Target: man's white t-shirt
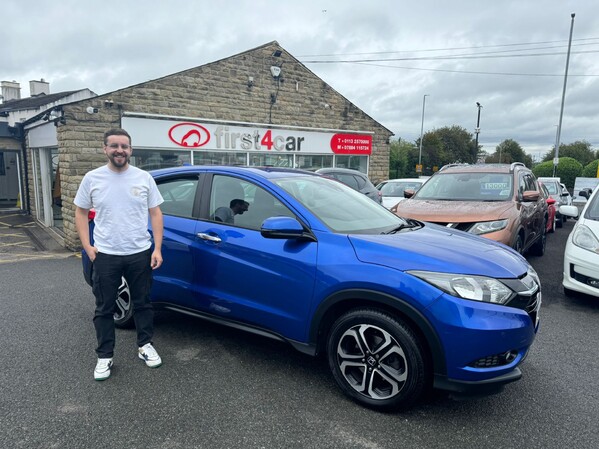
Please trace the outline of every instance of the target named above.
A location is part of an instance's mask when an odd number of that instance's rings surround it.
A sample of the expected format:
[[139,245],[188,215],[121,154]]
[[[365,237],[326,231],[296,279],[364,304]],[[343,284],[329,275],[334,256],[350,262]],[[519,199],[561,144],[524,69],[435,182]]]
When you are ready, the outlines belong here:
[[117,255],[125,255],[134,254],[148,249],[151,245],[151,239],[148,230],[148,210],[161,204],[163,199],[152,176],[147,172],[131,165],[124,172],[115,172],[105,165],[87,173],[84,177],[78,190],[74,202],[76,206],[85,209],[95,208],[94,246],[102,253]]

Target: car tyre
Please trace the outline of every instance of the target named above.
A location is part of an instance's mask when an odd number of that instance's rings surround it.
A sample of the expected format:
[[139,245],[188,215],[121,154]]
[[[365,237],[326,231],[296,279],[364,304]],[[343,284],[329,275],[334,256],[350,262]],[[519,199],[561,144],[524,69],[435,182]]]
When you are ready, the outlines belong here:
[[536,241],[531,248],[531,253],[535,256],[543,256],[545,252],[546,246],[546,220],[543,220],[541,235]]
[[342,390],[355,401],[368,407],[380,410],[395,410],[408,408],[422,395],[427,383],[427,373],[425,353],[421,343],[411,328],[400,319],[378,310],[370,309],[357,309],[342,315],[334,324],[327,340],[327,357],[334,379]]
[[557,226],[558,228],[562,228],[563,226],[564,221],[564,217],[560,215],[557,220]]
[[554,216],[554,220],[553,218],[551,229],[549,231],[550,233],[554,233],[556,229],[556,226],[557,218],[558,217]]
[[114,321],[116,327],[121,328],[132,328],[134,324],[133,315],[133,304],[132,304],[130,292],[128,284],[125,278],[122,278],[122,282],[118,289],[117,299],[115,304]]
[[519,233],[518,235],[515,242],[512,248],[520,254],[522,254],[523,250],[523,240],[521,235]]

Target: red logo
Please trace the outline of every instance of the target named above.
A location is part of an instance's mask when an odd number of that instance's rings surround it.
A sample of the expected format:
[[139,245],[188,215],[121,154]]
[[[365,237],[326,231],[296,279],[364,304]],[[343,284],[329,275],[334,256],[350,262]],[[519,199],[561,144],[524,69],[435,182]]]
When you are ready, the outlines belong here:
[[171,141],[180,146],[190,148],[197,148],[206,144],[210,139],[210,133],[206,128],[196,123],[184,122],[173,126],[169,129],[168,134]]

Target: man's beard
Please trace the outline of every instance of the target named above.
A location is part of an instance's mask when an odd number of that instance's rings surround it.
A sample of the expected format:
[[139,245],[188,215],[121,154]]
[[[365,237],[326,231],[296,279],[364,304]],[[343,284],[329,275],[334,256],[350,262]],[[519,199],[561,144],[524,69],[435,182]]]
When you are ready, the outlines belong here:
[[127,165],[130,161],[130,157],[126,155],[127,154],[120,156],[124,158],[123,162],[117,162],[116,157],[118,156],[115,154],[111,155],[108,156],[108,157],[113,166],[118,167],[116,168],[121,168]]

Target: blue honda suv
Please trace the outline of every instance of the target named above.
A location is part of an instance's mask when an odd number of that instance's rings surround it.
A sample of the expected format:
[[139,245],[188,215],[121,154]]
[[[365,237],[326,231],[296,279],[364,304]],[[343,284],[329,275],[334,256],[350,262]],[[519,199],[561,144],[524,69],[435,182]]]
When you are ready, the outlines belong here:
[[[460,231],[400,217],[347,186],[310,172],[276,168],[201,166],[188,166],[151,172],[165,201],[161,206],[164,216],[163,265],[155,271],[151,297],[155,306],[208,319],[287,342],[305,354],[325,354],[336,384],[349,396],[363,405],[384,410],[398,410],[412,405],[430,386],[459,393],[494,392],[522,376],[519,368],[533,342],[538,327],[541,289],[537,274],[521,255],[501,244]],[[132,308],[125,278],[119,292],[114,322],[121,327],[133,326]],[[83,252],[83,262],[87,280],[93,267]]]

